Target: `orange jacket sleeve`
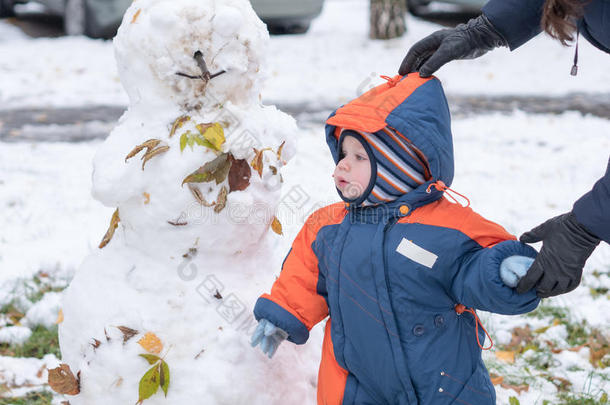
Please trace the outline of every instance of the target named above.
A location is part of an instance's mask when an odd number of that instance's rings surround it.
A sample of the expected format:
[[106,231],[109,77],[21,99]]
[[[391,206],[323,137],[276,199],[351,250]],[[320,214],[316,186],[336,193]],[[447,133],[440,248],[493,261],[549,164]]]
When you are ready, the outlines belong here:
[[254,309],[254,313],[257,320],[264,318],[286,331],[289,335],[288,340],[298,344],[305,343],[309,336],[309,330],[328,315],[328,308],[326,300],[326,290],[324,276],[318,272],[318,259],[313,250],[312,245],[316,239],[317,233],[322,226],[333,223],[336,216],[328,209],[334,209],[340,214],[340,209],[336,210],[337,206],[333,205],[317,211],[309,217],[305,224],[298,234],[283,264],[280,275],[273,285],[270,294],[264,294],[258,299]]

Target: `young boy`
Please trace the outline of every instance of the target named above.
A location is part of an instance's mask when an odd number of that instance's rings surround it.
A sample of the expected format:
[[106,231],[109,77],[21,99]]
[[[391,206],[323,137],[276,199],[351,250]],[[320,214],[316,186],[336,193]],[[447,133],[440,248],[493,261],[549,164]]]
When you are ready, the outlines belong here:
[[393,78],[340,108],[328,119],[326,129],[327,142],[337,165],[333,176],[340,196],[345,201],[322,208],[311,215],[293,243],[271,292],[258,298],[254,312],[259,325],[251,341],[271,357],[283,339],[302,345],[308,338],[310,329],[327,316],[318,381],[318,405],[436,405],[451,404],[482,405],[495,404],[495,392],[481,357],[483,335],[474,308],[504,314],[517,314],[534,310],[539,301],[534,290],[519,296],[513,288],[529,267],[536,254],[535,250],[518,242],[500,226],[484,219],[469,208],[449,201],[442,196],[453,177],[453,153],[448,106],[439,80],[412,74]]

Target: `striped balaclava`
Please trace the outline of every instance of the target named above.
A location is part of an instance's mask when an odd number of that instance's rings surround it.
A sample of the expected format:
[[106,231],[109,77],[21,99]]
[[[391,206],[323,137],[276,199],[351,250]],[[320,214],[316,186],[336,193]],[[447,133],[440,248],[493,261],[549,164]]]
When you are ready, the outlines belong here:
[[357,206],[360,205],[367,206],[385,203],[392,201],[416,188],[431,178],[425,157],[407,138],[386,127],[374,133],[347,129],[342,129],[338,144],[338,150],[341,151],[342,143],[346,136],[352,136],[360,141],[368,154],[371,165],[371,178],[368,186],[360,197],[354,200],[346,199],[338,189],[339,194],[343,200]]

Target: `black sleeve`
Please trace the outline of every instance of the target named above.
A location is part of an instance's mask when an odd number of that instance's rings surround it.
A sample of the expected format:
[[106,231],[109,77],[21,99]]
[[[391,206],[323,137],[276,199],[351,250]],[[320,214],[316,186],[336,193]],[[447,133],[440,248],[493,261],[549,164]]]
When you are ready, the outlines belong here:
[[540,22],[544,0],[490,0],[482,9],[483,13],[508,43],[510,50],[514,50],[535,36],[541,31]]
[[605,174],[594,186],[592,190],[575,202],[573,209],[574,214],[579,222],[588,230],[596,236],[610,244],[610,160]]

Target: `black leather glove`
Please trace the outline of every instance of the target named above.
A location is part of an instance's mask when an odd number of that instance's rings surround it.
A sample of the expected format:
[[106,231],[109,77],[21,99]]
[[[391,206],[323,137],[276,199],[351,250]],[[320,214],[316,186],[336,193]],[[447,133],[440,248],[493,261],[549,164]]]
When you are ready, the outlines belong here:
[[527,243],[543,242],[540,252],[525,276],[520,280],[517,286],[517,292],[521,294],[536,287],[538,297],[545,298],[569,292],[575,289],[580,283],[584,264],[601,240],[589,232],[576,219],[572,212],[552,218],[520,236],[520,242]]
[[476,58],[497,47],[507,46],[506,40],[499,34],[485,15],[480,16],[470,20],[465,24],[460,24],[452,29],[445,29],[437,31],[424,38],[413,45],[403,60],[398,73],[403,76],[411,72],[419,71],[421,77],[427,77],[431,75],[446,63],[455,59],[471,59]]

